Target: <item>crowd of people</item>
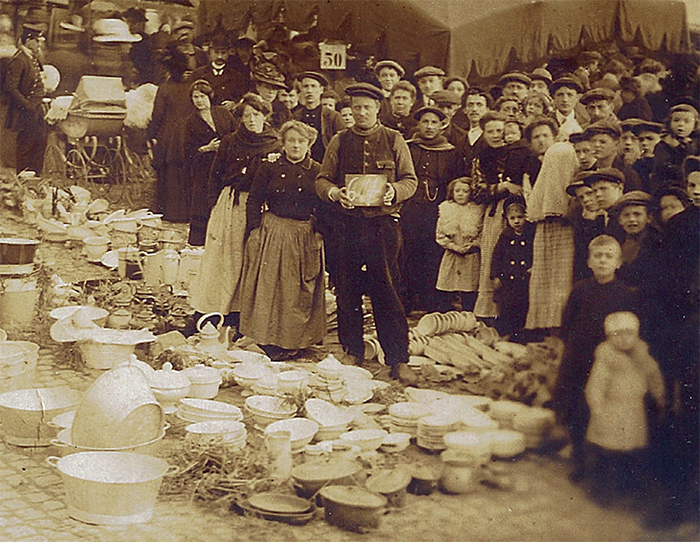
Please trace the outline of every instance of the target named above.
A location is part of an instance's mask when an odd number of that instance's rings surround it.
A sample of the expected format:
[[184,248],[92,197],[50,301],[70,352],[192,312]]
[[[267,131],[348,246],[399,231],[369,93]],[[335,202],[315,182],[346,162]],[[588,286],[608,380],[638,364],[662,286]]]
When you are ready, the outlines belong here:
[[[603,501],[628,489],[646,472],[664,479],[651,522],[679,519],[690,510],[697,515],[699,269],[700,265],[700,150],[697,58],[666,66],[656,58],[584,50],[571,71],[553,62],[528,72],[506,72],[492,88],[471,87],[464,78],[427,65],[410,74],[392,58],[376,62],[368,77],[330,77],[317,71],[291,72],[275,53],[245,37],[231,43],[224,32],[209,37],[205,51],[193,45],[193,24],[177,26],[157,61],[170,75],[159,85],[148,135],[155,140],[153,164],[158,174],[156,205],[167,221],[190,222],[189,244],[204,246],[202,265],[191,292],[192,306],[201,313],[218,312],[276,359],[293,359],[303,349],[322,341],[326,332],[325,289],[330,285],[337,296],[338,337],[350,363],[363,365],[363,295],[370,297],[378,336],[391,376],[411,384],[417,377],[409,367],[407,315],[415,311],[468,310],[512,341],[526,342],[557,334],[566,343],[552,406],[571,433],[575,481],[590,480]],[[5,89],[19,112],[28,106],[15,74],[20,61],[10,63]],[[23,52],[31,51],[36,32],[30,28],[22,35]],[[651,394],[655,407],[644,401]]]

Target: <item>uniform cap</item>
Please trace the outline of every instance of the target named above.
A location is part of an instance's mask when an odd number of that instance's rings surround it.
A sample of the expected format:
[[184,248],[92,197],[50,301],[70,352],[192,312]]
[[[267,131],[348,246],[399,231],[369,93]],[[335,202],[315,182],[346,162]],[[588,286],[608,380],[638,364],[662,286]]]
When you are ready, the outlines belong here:
[[327,87],[329,83],[328,79],[322,74],[318,72],[312,71],[306,71],[300,73],[296,76],[297,80],[301,81],[305,78],[310,78],[315,80],[319,82],[323,87]]
[[357,83],[348,86],[345,90],[345,93],[349,96],[362,96],[371,98],[381,102],[384,98],[384,94],[380,89],[375,86],[368,83]]

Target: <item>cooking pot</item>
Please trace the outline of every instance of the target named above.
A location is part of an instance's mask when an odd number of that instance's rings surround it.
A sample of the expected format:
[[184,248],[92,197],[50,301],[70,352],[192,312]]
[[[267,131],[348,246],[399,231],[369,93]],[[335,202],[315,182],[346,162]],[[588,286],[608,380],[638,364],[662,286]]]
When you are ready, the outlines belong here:
[[11,265],[24,265],[33,263],[36,251],[39,241],[30,239],[14,238],[0,238],[0,264]]

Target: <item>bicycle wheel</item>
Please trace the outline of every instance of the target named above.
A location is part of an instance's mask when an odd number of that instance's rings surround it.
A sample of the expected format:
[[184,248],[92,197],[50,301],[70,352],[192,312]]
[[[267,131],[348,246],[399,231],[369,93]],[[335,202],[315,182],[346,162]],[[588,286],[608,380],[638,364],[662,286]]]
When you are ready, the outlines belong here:
[[53,144],[47,147],[44,158],[43,171],[44,177],[51,181],[56,186],[63,187],[68,185],[66,173],[66,160],[60,148],[57,145]]
[[101,197],[105,198],[111,203],[116,204],[121,203],[125,195],[125,190],[127,183],[126,169],[123,157],[117,149],[111,148],[106,148],[102,159],[102,165],[105,170],[105,177],[99,185],[101,192]]
[[69,183],[89,189],[88,180],[88,171],[87,162],[83,154],[76,148],[70,149],[66,155],[66,160],[65,164],[66,170],[66,178]]

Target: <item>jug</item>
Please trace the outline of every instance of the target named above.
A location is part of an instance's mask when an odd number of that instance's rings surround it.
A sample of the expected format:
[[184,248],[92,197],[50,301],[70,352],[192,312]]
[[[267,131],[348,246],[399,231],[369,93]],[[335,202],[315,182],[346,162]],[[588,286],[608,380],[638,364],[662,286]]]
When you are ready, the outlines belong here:
[[164,283],[170,285],[175,284],[177,280],[180,263],[180,257],[176,250],[169,249],[163,250],[162,271],[162,278]]
[[143,279],[146,283],[152,286],[157,286],[162,282],[163,276],[163,260],[164,256],[162,252],[150,253],[141,251],[143,252],[139,252],[139,263]]
[[271,460],[270,467],[270,477],[273,482],[280,483],[286,482],[291,476],[292,465],[291,442],[291,431],[273,431],[265,434],[265,445]]
[[[227,349],[228,343],[228,334],[229,328],[220,329],[225,319],[221,313],[214,312],[202,316],[197,322],[197,326],[199,342],[197,346],[199,350],[204,352],[215,358],[220,358],[225,357],[228,353]],[[209,319],[214,316],[218,318],[218,323],[215,327]],[[224,340],[222,343],[222,335]]]
[[193,249],[195,248],[185,248],[180,253],[181,258],[178,273],[177,281],[184,284],[186,288],[188,286],[191,275],[195,275],[199,272],[200,262],[204,252],[204,248]]

